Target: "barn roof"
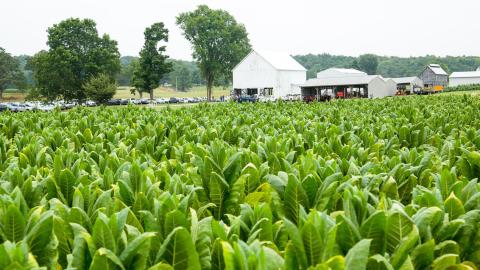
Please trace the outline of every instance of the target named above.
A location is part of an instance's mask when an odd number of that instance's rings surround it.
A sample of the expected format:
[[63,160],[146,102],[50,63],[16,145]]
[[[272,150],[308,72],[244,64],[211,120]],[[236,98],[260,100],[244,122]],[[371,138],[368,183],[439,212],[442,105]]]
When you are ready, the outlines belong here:
[[307,70],[290,55],[288,53],[271,51],[265,50],[253,50],[262,57],[268,62],[276,69],[278,70],[301,71],[305,71]]
[[309,80],[304,84],[300,86],[304,87],[328,86],[340,86],[359,85],[363,85],[368,84],[373,80],[377,78],[379,78],[383,80],[381,76],[377,75],[368,75],[366,76],[360,76],[362,77],[356,76],[347,77],[325,78],[321,78],[311,79]]
[[471,71],[469,72],[454,72],[449,76],[452,78],[476,78],[480,77],[480,71]]
[[427,67],[430,68],[435,74],[440,75],[449,75],[446,72],[440,65],[436,64],[431,64]]
[[360,76],[365,76],[368,74],[364,72],[359,70],[346,68],[337,68],[333,67],[335,68],[329,68],[321,71],[317,73],[317,78],[339,77]]

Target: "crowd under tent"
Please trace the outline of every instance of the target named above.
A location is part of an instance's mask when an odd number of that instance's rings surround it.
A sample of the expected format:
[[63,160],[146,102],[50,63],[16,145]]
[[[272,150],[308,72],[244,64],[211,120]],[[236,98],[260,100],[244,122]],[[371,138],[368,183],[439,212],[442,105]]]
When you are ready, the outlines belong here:
[[463,72],[454,72],[450,75],[449,86],[453,86],[452,87],[456,86],[467,85],[480,84],[480,68],[478,68],[477,71]]
[[333,98],[379,98],[389,96],[393,96],[395,92],[380,75],[365,75],[363,76],[333,77],[311,79],[301,86],[302,96],[305,100],[323,100]]
[[233,70],[233,89],[232,94],[236,96],[254,95],[261,96],[271,96],[279,98],[294,94],[300,94],[300,88],[298,85],[305,83],[306,79],[306,69],[291,56],[286,53],[258,50],[252,50]]

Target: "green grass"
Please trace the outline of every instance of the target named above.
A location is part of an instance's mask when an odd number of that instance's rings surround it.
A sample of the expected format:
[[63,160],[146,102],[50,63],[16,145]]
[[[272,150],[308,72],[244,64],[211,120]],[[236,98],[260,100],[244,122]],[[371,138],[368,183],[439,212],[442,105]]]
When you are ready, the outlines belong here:
[[[179,91],[175,91],[175,89],[171,88],[160,87],[154,90],[154,97],[156,98],[163,97],[167,98],[172,97],[186,98],[187,97],[207,97],[207,91],[205,86],[197,86],[192,88],[188,91],[184,92]],[[130,91],[130,87],[119,87],[115,96],[115,98],[121,98],[125,99],[134,98],[139,98],[138,92],[133,96]],[[230,88],[224,89],[220,87],[215,87],[212,92],[213,97],[219,97],[222,95],[227,96],[225,95],[230,95]],[[148,93],[144,93],[143,97],[148,99]]]

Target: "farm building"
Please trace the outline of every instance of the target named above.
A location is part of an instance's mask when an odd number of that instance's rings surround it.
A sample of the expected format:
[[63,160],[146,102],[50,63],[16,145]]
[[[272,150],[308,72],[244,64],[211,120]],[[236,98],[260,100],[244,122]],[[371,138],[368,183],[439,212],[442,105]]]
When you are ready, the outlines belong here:
[[448,84],[448,75],[446,72],[440,65],[436,64],[429,64],[424,70],[419,77],[423,81],[424,85],[425,88],[429,88],[436,91],[440,91],[444,89]]
[[398,78],[393,78],[391,79],[395,81],[397,85],[397,90],[404,91],[408,93],[412,93],[415,92],[420,89],[424,87],[423,82],[420,78],[416,77],[400,77]]
[[389,96],[393,96],[395,92],[385,81],[380,75],[366,75],[364,76],[332,77],[328,78],[321,78],[311,79],[301,86],[302,90],[302,95],[306,100],[321,99],[324,97],[349,98],[359,97],[360,98],[376,98]]
[[306,69],[288,54],[276,52],[253,50],[233,69],[233,94],[238,96],[249,95],[283,97],[289,94],[300,94],[300,90],[299,85],[305,83],[306,79]]
[[456,86],[465,85],[480,84],[480,68],[476,70],[478,71],[462,72],[453,72],[450,76],[449,86]]
[[310,100],[316,99],[319,100],[325,99],[325,97],[332,98],[352,98],[357,97],[366,98],[370,97],[373,98],[389,96],[393,96],[396,91],[396,86],[395,82],[386,80],[378,75],[368,75],[364,72],[354,69],[330,68],[317,73],[317,79],[311,79],[301,86],[303,99]]

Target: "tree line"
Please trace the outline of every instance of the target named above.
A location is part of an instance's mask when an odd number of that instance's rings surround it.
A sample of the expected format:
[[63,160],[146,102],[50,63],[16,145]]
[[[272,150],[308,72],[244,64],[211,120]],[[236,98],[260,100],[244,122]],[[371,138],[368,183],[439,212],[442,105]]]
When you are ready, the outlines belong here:
[[215,10],[201,4],[195,11],[178,14],[176,24],[182,29],[184,37],[191,43],[193,51],[192,55],[197,67],[188,62],[172,60],[166,53],[169,32],[163,22],[156,22],[144,30],[144,44],[139,53],[139,57],[126,57],[121,59],[117,44],[108,34],[99,35],[95,21],[88,19],[70,18],[62,21],[48,28],[47,50],[43,50],[30,57],[17,58],[0,48],[0,100],[6,87],[23,88],[29,79],[32,86],[29,92],[31,98],[41,98],[49,100],[63,99],[68,100],[81,100],[91,99],[102,103],[113,97],[118,84],[128,84],[133,87],[132,91],[142,94],[147,93],[153,100],[153,90],[163,83],[175,84],[178,89],[185,91],[194,83],[204,83],[207,87],[207,97],[211,99],[213,86],[231,81],[231,70],[252,49],[245,26],[236,21],[234,17],[224,10]]
[[378,74],[387,77],[401,77],[418,76],[428,64],[440,64],[448,74],[459,71],[472,71],[480,66],[480,57],[476,56],[453,56],[439,57],[430,55],[418,57],[399,57],[379,56],[371,54],[366,54],[358,57],[324,54],[317,55],[309,54],[307,55],[300,55],[294,56],[296,60],[304,66],[307,70],[307,78],[314,78],[318,72],[332,67],[345,68],[353,68],[364,71],[369,74]]

